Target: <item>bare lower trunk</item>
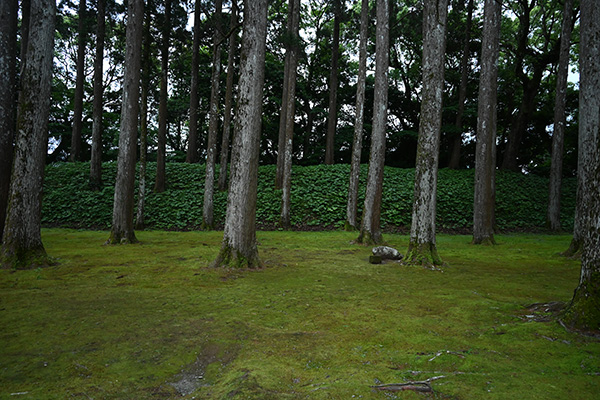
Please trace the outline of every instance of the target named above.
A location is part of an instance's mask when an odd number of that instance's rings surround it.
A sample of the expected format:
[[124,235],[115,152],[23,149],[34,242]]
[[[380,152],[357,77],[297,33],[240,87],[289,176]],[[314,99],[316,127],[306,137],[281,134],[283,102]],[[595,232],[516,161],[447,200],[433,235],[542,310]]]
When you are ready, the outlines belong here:
[[105,28],[105,4],[104,0],[98,0],[97,5],[97,27],[96,50],[94,65],[93,102],[92,143],[91,150],[90,173],[90,188],[93,190],[99,190],[102,186],[102,135],[103,129],[102,125],[103,113],[103,70],[104,50]]
[[246,3],[244,9],[244,22],[240,68],[239,91],[238,103],[234,127],[234,137],[231,166],[231,175],[223,242],[221,251],[212,265],[216,267],[223,266],[256,268],[260,266],[256,241],[256,207],[259,149],[262,114],[266,33],[267,0],[254,0]]
[[199,49],[201,36],[200,26],[201,4],[200,0],[196,0],[195,5],[194,18],[192,59],[190,85],[190,113],[188,141],[188,145],[186,155],[186,163],[194,163],[198,162],[198,113],[199,101],[198,97],[199,63]]
[[[290,71],[290,49],[288,45],[284,63],[284,72],[282,94],[282,99],[279,123],[277,159],[277,164],[275,184],[275,189],[283,189],[283,180],[285,159],[286,137],[286,124],[288,107],[286,103],[289,101]],[[290,28],[289,25],[292,21],[288,21],[288,29]]]
[[337,124],[337,100],[338,80],[339,46],[339,37],[341,13],[341,9],[340,0],[334,0],[334,7],[335,12],[334,19],[334,28],[332,44],[332,53],[329,86],[329,99],[326,140],[326,146],[325,163],[330,165],[335,163],[335,136]]
[[169,51],[170,35],[171,0],[165,0],[165,22],[163,27],[162,38],[163,39],[161,51],[161,74],[158,131],[157,166],[154,191],[158,193],[164,192],[166,188],[166,146],[167,122],[168,84]]
[[21,76],[21,90],[19,98],[16,128],[16,139],[8,208],[4,230],[0,263],[3,267],[14,268],[29,268],[49,265],[51,262],[46,253],[41,238],[41,215],[43,180],[47,145],[47,133],[51,94],[52,70],[56,3],[52,0],[31,0],[31,12],[30,41],[27,49],[25,66]]
[[141,108],[140,113],[140,151],[139,166],[138,189],[138,199],[135,226],[136,231],[145,229],[145,205],[146,183],[147,159],[148,115],[148,99],[150,79],[151,40],[150,30],[151,20],[151,15],[150,10],[147,10],[144,28],[143,50],[142,59],[141,95],[140,104]]
[[78,161],[81,159],[82,143],[82,121],[83,107],[84,87],[86,34],[85,20],[86,4],[86,0],[79,0],[78,42],[77,59],[76,85],[74,99],[74,113],[72,126],[71,147],[70,161]]

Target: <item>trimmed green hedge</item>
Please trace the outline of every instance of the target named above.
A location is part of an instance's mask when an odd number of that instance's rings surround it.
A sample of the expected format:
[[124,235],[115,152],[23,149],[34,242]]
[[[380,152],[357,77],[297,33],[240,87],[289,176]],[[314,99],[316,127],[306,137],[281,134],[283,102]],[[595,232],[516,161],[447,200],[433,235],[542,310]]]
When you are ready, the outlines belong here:
[[[117,163],[111,162],[103,164],[104,189],[96,192],[88,189],[89,163],[60,163],[48,165],[46,169],[42,223],[47,226],[105,229],[110,227],[111,222],[114,181]],[[293,226],[298,229],[329,229],[342,227],[345,220],[349,165],[293,166],[291,213]],[[149,163],[148,168],[145,218],[148,228],[168,230],[197,230],[201,225],[205,167],[198,164],[168,163],[166,167],[167,179],[167,190],[159,195],[153,192],[155,164]],[[539,176],[497,171],[496,221],[501,230],[530,230],[543,229],[545,225],[548,180]],[[437,221],[439,230],[469,231],[472,223],[474,170],[442,170],[438,177]],[[389,229],[402,229],[410,226],[414,170],[385,167],[382,206],[382,225]],[[268,229],[275,228],[279,220],[281,203],[281,191],[274,189],[275,165],[266,165],[259,168],[257,219],[260,228]],[[564,180],[561,216],[564,229],[572,229],[575,204],[576,180],[571,178]],[[215,222],[222,225],[225,215],[226,193],[216,191],[215,196]],[[368,165],[362,165],[359,209],[364,201],[364,188]]]

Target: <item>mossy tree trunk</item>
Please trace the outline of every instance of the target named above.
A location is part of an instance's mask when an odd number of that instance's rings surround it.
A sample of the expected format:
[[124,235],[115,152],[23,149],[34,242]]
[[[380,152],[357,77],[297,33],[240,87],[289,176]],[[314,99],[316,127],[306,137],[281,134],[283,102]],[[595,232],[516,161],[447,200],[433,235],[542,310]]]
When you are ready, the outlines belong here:
[[105,0],[97,0],[97,7],[96,47],[94,65],[93,92],[92,139],[90,169],[90,189],[99,191],[102,186],[102,162],[103,100],[103,71],[104,51],[105,29]]
[[206,230],[210,230],[214,228],[214,193],[215,173],[217,153],[217,135],[219,120],[219,114],[218,107],[220,99],[220,79],[221,63],[220,48],[219,44],[222,37],[221,30],[222,0],[216,0],[213,18],[214,33],[213,34],[213,60],[211,83],[211,90],[207,147],[203,208],[203,216],[202,227]]
[[496,149],[497,111],[497,85],[499,46],[501,11],[501,2],[497,0],[486,0],[484,8],[484,23],[482,44],[480,81],[478,99],[478,115],[476,145],[476,163],[474,189],[473,244],[495,244],[494,234]]
[[580,190],[585,200],[583,234],[582,263],[580,281],[573,298],[563,317],[564,324],[573,329],[588,331],[600,331],[600,131],[600,10],[596,1],[588,0],[581,0],[581,20],[580,25],[581,33],[580,56],[579,141],[590,148],[583,154],[579,155],[584,158],[582,167],[585,171],[585,179],[578,182],[582,186]]
[[241,54],[237,112],[235,118],[230,183],[222,248],[212,266],[216,267],[225,266],[254,268],[260,266],[256,238],[256,211],[258,168],[259,148],[262,118],[263,89],[264,85],[266,34],[268,0],[254,0],[245,4],[242,46]]
[[1,245],[8,202],[13,154],[13,144],[15,135],[16,121],[16,68],[18,0],[7,0],[0,3],[0,48],[4,49],[0,53],[0,243]]
[[360,165],[361,159],[364,124],[364,115],[366,76],[367,42],[368,38],[369,10],[368,0],[362,0],[361,5],[361,20],[359,44],[359,66],[357,82],[355,123],[354,128],[354,136],[352,149],[351,170],[349,179],[349,183],[345,230],[356,230],[358,226],[357,210],[358,206],[358,195],[360,175]]
[[334,18],[334,29],[331,47],[332,45],[331,65],[329,83],[329,99],[327,125],[325,163],[329,165],[334,164],[335,160],[335,136],[337,125],[337,103],[338,79],[338,68],[340,52],[339,38],[340,32],[341,7],[340,0],[333,0]]
[[158,193],[164,192],[166,188],[166,145],[168,110],[168,78],[169,58],[171,6],[171,0],[165,0],[165,4],[164,21],[162,33],[161,56],[161,71],[160,92],[157,141],[158,143],[157,154],[156,171],[154,191]]
[[199,99],[198,92],[199,70],[199,51],[201,36],[201,0],[196,0],[195,3],[194,17],[193,38],[192,58],[190,84],[190,96],[188,145],[186,153],[186,163],[198,163],[198,115]]
[[142,37],[144,14],[144,0],[130,0],[128,4],[126,35],[125,69],[124,73],[121,118],[119,140],[119,151],[117,163],[117,173],[115,185],[112,228],[107,244],[132,243],[137,242],[133,228],[134,206],[135,174],[137,139],[139,104],[139,95],[141,60]]
[[442,98],[444,83],[444,68],[446,24],[448,4],[447,0],[425,0],[423,31],[423,83],[420,120],[415,173],[415,184],[410,239],[408,251],[404,259],[408,264],[441,264],[441,260],[437,253],[436,246],[436,231],[435,227],[437,180],[442,110]]
[[5,268],[29,268],[48,265],[51,263],[44,248],[41,237],[41,212],[43,181],[47,143],[48,120],[50,109],[56,4],[54,0],[32,0],[30,12],[31,23],[29,33],[30,37],[26,53],[26,60],[21,77],[21,92],[19,97],[13,165],[7,213],[4,230],[0,262]]
[[361,227],[357,242],[365,245],[383,243],[380,224],[383,178],[385,159],[385,149],[387,121],[389,46],[389,0],[377,0],[376,55],[376,64],[374,90],[373,117],[369,169]]
[[78,161],[81,159],[82,145],[82,126],[83,104],[84,90],[85,68],[86,28],[86,0],[79,0],[78,13],[78,43],[76,69],[76,84],[74,96],[74,112],[72,124],[71,146],[70,161]]

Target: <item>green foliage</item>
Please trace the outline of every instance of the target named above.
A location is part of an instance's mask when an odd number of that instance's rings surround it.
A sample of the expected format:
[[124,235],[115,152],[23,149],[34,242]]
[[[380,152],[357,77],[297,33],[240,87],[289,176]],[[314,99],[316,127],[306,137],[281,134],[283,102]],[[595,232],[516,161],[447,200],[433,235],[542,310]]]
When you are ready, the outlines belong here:
[[[110,162],[103,165],[104,188],[97,193],[88,189],[89,164],[85,163],[58,163],[49,165],[46,170],[42,221],[44,225],[108,229],[112,220],[113,192],[116,163]],[[295,229],[325,229],[342,228],[345,221],[348,184],[350,167],[344,163],[334,165],[294,166],[292,171],[291,222]],[[154,194],[151,183],[147,185],[146,200],[146,223],[148,228],[168,230],[193,230],[201,227],[205,172],[203,164],[167,163],[167,191]],[[542,177],[503,171],[497,171],[496,224],[502,230],[539,230],[545,226],[548,180]],[[472,227],[474,170],[440,169],[438,181],[437,216],[438,229],[445,231],[465,231]],[[411,222],[414,170],[385,167],[381,217],[383,227],[389,229],[409,227]],[[259,167],[257,221],[259,228],[274,229],[280,219],[281,205],[281,191],[274,189],[276,168],[273,164]],[[567,178],[563,182],[562,221],[564,229],[571,229],[574,215],[576,183],[575,178]],[[214,214],[217,227],[221,227],[225,219],[227,192],[214,192]],[[358,206],[362,209],[368,166],[362,164]],[[147,183],[154,180],[155,164],[148,163]]]

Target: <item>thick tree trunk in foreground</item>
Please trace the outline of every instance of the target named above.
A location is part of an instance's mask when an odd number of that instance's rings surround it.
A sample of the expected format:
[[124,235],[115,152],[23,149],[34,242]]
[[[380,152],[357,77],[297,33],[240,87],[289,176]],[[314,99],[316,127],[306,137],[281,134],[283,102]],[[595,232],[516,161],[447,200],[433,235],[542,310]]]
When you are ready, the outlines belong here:
[[83,106],[85,70],[86,25],[85,24],[86,4],[86,0],[80,0],[78,12],[78,42],[76,74],[76,85],[74,97],[74,113],[72,125],[71,148],[70,161],[78,161],[81,159],[82,145],[82,122]]
[[234,136],[231,166],[231,174],[223,242],[221,250],[212,266],[216,267],[223,266],[256,268],[260,266],[256,238],[256,205],[259,149],[262,115],[266,37],[267,11],[268,0],[253,0],[245,3],[238,103],[234,126]]
[[162,35],[163,42],[161,48],[161,71],[160,94],[158,125],[158,142],[156,172],[154,192],[159,193],[164,192],[166,188],[166,145],[167,123],[168,83],[169,52],[170,38],[171,0],[165,0],[165,20]]
[[484,23],[482,43],[481,66],[478,102],[478,117],[476,143],[476,164],[474,188],[473,244],[495,244],[494,234],[495,210],[495,187],[496,153],[497,107],[497,86],[500,26],[501,12],[501,3],[497,0],[486,0],[484,8]]
[[362,0],[361,9],[361,21],[359,45],[359,67],[357,84],[356,103],[356,109],[353,144],[352,149],[351,170],[349,180],[349,184],[345,230],[349,231],[358,229],[357,216],[358,196],[360,173],[360,166],[362,150],[364,115],[366,76],[367,43],[368,35],[369,11],[368,0]]
[[597,0],[581,0],[580,85],[579,141],[589,148],[584,154],[578,154],[583,158],[580,170],[585,170],[584,179],[579,181],[585,204],[584,213],[582,264],[580,281],[572,300],[563,317],[563,321],[571,329],[600,332],[600,131],[600,11]]
[[237,45],[236,34],[233,30],[238,26],[237,11],[237,5],[236,0],[232,0],[231,5],[231,14],[230,27],[229,46],[227,70],[226,90],[224,112],[221,148],[220,167],[220,171],[218,181],[218,186],[220,191],[227,191],[227,170],[229,155],[230,133],[232,128],[231,123],[233,103],[233,88],[235,72],[234,68],[234,64]]
[[561,230],[560,215],[560,197],[562,178],[564,135],[566,116],[565,112],[566,102],[567,83],[569,64],[569,54],[572,30],[573,0],[566,0],[565,2],[562,26],[559,62],[557,75],[552,143],[552,152],[551,167],[549,181],[549,198],[547,214],[547,227],[552,231],[557,232]]
[[91,157],[90,166],[90,188],[93,190],[99,190],[102,185],[102,173],[101,169],[102,157],[102,135],[103,129],[102,125],[103,113],[103,69],[104,51],[105,29],[105,0],[97,0],[97,31],[95,61],[94,59],[93,104]]
[[216,0],[215,5],[215,12],[213,16],[214,27],[213,48],[213,62],[211,82],[211,92],[209,118],[209,126],[207,144],[206,171],[205,178],[202,229],[209,230],[214,228],[214,191],[215,173],[217,153],[217,135],[219,120],[219,115],[218,108],[220,97],[220,84],[219,86],[221,65],[220,46],[222,36],[221,31],[221,24],[222,0]]
[[195,5],[194,17],[193,38],[192,63],[191,68],[190,91],[190,113],[188,141],[188,145],[186,155],[186,163],[194,163],[198,162],[198,115],[199,99],[198,92],[199,70],[199,55],[200,37],[201,33],[200,29],[201,19],[201,0],[196,0]]
[[1,245],[8,202],[13,154],[13,144],[15,135],[16,123],[16,67],[18,0],[7,0],[0,2],[0,49],[4,49],[0,53],[0,243]]
[[340,0],[334,0],[334,29],[332,43],[332,48],[331,65],[329,85],[329,99],[326,140],[326,145],[325,164],[332,165],[335,161],[335,136],[337,124],[337,100],[338,80],[339,46],[339,42],[341,11],[341,7]]
[[139,103],[139,94],[141,59],[142,36],[144,13],[144,0],[130,0],[128,4],[128,11],[126,33],[126,47],[121,118],[119,140],[119,149],[116,181],[115,186],[112,228],[107,244],[132,243],[137,242],[133,227],[135,178],[135,173]]
[[357,242],[368,245],[373,244],[379,244],[383,242],[380,225],[381,205],[386,141],[388,90],[389,40],[389,5],[388,0],[377,0],[376,54],[376,64],[374,94],[372,131],[369,168],[361,228]]
[[415,183],[410,241],[405,261],[412,264],[432,265],[441,264],[441,260],[437,252],[435,223],[436,215],[436,204],[437,178],[442,109],[442,97],[444,81],[445,38],[448,0],[426,0],[424,11],[423,36],[423,84],[420,122],[415,174]]
[[43,181],[47,143],[48,118],[50,109],[56,4],[54,0],[31,0],[31,10],[30,39],[26,53],[26,62],[21,77],[21,92],[19,98],[16,128],[16,139],[8,208],[5,223],[0,261],[1,265],[8,268],[30,268],[49,265],[50,261],[41,240],[41,212]]

